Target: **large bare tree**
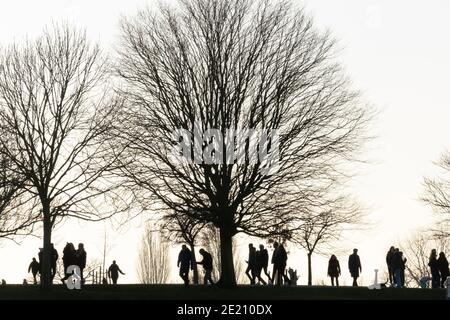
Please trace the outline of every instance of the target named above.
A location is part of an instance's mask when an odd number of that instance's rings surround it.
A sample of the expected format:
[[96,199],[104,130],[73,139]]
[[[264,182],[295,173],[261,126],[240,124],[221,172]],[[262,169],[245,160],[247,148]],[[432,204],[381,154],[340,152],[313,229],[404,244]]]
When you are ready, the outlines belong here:
[[166,284],[170,274],[170,259],[169,254],[170,248],[169,243],[162,238],[158,232],[147,226],[142,237],[141,247],[139,252],[137,269],[139,281],[144,284]]
[[118,102],[105,98],[108,91],[105,80],[105,59],[102,55],[98,46],[88,44],[85,32],[73,29],[66,25],[55,25],[35,40],[28,40],[22,45],[13,44],[0,53],[0,119],[2,134],[0,138],[0,155],[10,163],[14,174],[22,178],[21,192],[25,192],[31,205],[35,200],[40,211],[34,212],[42,223],[43,237],[42,288],[51,287],[50,261],[51,237],[53,226],[68,216],[86,220],[99,220],[112,215],[122,203],[118,197],[114,197],[109,206],[103,205],[114,189],[114,184],[108,179],[107,172],[112,163],[111,157],[106,157],[109,152],[109,141],[105,133],[109,128]]
[[422,200],[431,205],[438,215],[437,226],[437,232],[446,237],[450,236],[450,152],[443,154],[440,160],[437,164],[440,169],[441,176],[437,178],[425,178],[425,193],[422,197]]
[[[276,235],[292,220],[291,202],[305,193],[312,194],[317,187],[315,182],[338,174],[338,167],[352,159],[364,138],[363,131],[369,118],[368,108],[362,104],[335,60],[335,42],[329,33],[316,29],[311,18],[288,1],[212,0],[180,0],[176,7],[160,6],[157,11],[144,10],[122,22],[122,37],[117,72],[122,82],[119,91],[126,101],[116,132],[117,146],[127,146],[127,155],[122,158],[124,169],[121,173],[134,182],[136,188],[144,188],[163,210],[175,210],[194,219],[211,223],[220,230],[221,256],[222,263],[220,284],[233,288],[236,283],[233,261],[232,238],[238,233],[264,237]],[[181,142],[192,145],[188,159],[181,160],[172,150]],[[226,136],[228,130],[255,129],[255,133],[236,141],[233,136]],[[216,128],[226,138],[203,136],[197,142],[194,134]],[[182,138],[173,135],[178,128],[189,132]],[[276,129],[281,133],[278,138],[274,133]],[[205,159],[213,157],[212,163]],[[244,155],[236,159],[235,154]]]

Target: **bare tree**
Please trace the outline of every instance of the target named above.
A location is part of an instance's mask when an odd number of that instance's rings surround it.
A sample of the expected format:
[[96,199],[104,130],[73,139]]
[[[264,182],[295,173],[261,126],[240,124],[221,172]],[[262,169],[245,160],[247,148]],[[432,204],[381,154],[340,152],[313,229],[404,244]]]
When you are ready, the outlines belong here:
[[160,284],[167,283],[170,273],[170,259],[169,255],[170,247],[166,241],[163,241],[159,233],[154,231],[148,225],[144,232],[138,258],[138,269],[137,269],[139,281],[144,284]]
[[0,119],[2,133],[7,133],[0,137],[0,155],[11,164],[15,174],[23,178],[21,189],[28,197],[29,209],[33,202],[39,202],[40,212],[33,212],[33,217],[38,215],[43,227],[43,239],[42,288],[51,288],[50,251],[52,228],[66,217],[74,217],[86,220],[97,220],[107,218],[117,211],[122,203],[118,194],[114,194],[114,201],[108,201],[109,207],[102,204],[113,196],[114,184],[108,179],[107,172],[113,161],[105,161],[110,152],[109,141],[105,133],[108,129],[118,102],[105,99],[108,92],[105,80],[105,61],[98,46],[93,46],[88,43],[85,33],[66,26],[54,25],[53,29],[46,31],[35,40],[27,40],[24,45],[13,45],[0,52]]
[[[302,212],[297,226],[292,229],[290,241],[300,245],[306,250],[308,267],[308,285],[312,286],[312,257],[314,253],[325,254],[329,254],[338,240],[340,240],[343,230],[355,229],[355,226],[363,224],[363,211],[355,204],[349,201],[347,197],[339,197],[339,198],[309,206],[306,211]],[[302,211],[301,207],[297,209]]]
[[[317,187],[315,182],[338,174],[342,164],[352,159],[364,138],[364,132],[369,116],[368,108],[360,103],[357,92],[352,90],[339,65],[334,62],[335,42],[329,34],[317,31],[310,17],[287,1],[213,0],[180,0],[176,8],[162,7],[156,12],[145,10],[122,22],[122,44],[116,72],[123,81],[119,91],[126,101],[115,134],[118,146],[126,146],[128,152],[121,159],[124,168],[121,173],[134,182],[136,188],[144,188],[163,209],[173,210],[194,219],[214,224],[219,229],[222,266],[220,284],[231,287],[236,284],[233,260],[232,239],[238,232],[266,238],[277,234],[293,219],[290,204],[304,193],[314,193]],[[227,136],[227,129],[255,129],[255,133],[236,142],[234,137]],[[190,157],[181,160],[172,150],[182,142],[191,145]],[[204,136],[197,142],[195,137],[198,132],[204,133],[210,129],[217,129],[225,139]],[[173,136],[177,128],[189,133],[186,137]],[[211,165],[206,157],[214,157]],[[254,148],[255,141],[259,141],[259,147]],[[281,132],[279,139],[274,133]]]
[[425,193],[422,197],[422,200],[429,204],[439,214],[437,223],[438,225],[437,230],[442,236],[446,237],[450,236],[450,152],[446,152],[441,158],[437,165],[438,165],[441,170],[441,177],[437,178],[425,178]]
[[418,285],[420,284],[420,279],[424,276],[430,276],[430,270],[428,266],[429,258],[431,250],[435,249],[439,252],[441,251],[446,252],[450,246],[450,237],[436,237],[433,231],[429,231],[417,231],[411,238],[407,239],[400,247],[403,249],[404,257],[407,258],[406,267],[405,283],[409,286],[413,284]]

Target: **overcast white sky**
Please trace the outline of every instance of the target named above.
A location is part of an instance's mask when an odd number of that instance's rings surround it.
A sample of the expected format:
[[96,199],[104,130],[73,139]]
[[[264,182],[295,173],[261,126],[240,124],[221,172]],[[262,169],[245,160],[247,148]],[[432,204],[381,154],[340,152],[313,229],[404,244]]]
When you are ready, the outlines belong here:
[[[370,209],[370,218],[377,223],[372,230],[348,236],[348,240],[340,244],[344,253],[339,254],[345,283],[351,280],[346,269],[347,257],[353,247],[359,247],[363,268],[363,280],[367,285],[373,280],[373,269],[384,267],[384,255],[390,245],[397,244],[415,229],[430,223],[431,210],[418,200],[422,187],[423,176],[434,172],[433,163],[450,144],[449,108],[450,40],[448,33],[450,29],[450,2],[443,0],[413,1],[409,0],[383,1],[361,0],[307,0],[302,2],[320,27],[329,28],[340,41],[342,52],[340,58],[355,86],[363,91],[366,99],[381,111],[374,127],[378,137],[367,154],[375,163],[365,168],[365,173],[352,182],[356,194]],[[0,47],[38,33],[53,21],[65,20],[86,28],[91,38],[99,41],[107,51],[118,36],[118,22],[120,15],[132,13],[144,5],[154,6],[158,1],[150,0],[0,0]],[[141,219],[133,222],[118,233],[110,228],[110,223],[91,224],[71,222],[55,230],[53,241],[60,253],[66,241],[84,242],[90,258],[101,258],[104,229],[108,230],[108,239],[111,248],[107,257],[108,264],[115,258],[126,275],[119,282],[136,282],[135,262],[142,226]],[[35,238],[28,238],[19,245],[3,241],[0,250],[0,278],[4,278],[9,283],[20,283],[26,274],[31,257],[36,256],[42,240]],[[304,254],[294,257],[295,248],[291,248],[292,255],[287,265],[299,270],[301,285],[306,283],[306,267]],[[319,257],[314,261],[317,280],[326,276],[325,259]]]

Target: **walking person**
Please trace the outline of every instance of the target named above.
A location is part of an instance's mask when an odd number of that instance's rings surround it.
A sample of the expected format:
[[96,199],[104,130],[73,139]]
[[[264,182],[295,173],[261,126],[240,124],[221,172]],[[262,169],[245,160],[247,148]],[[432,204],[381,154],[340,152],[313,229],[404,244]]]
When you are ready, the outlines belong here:
[[178,258],[177,266],[179,269],[179,274],[183,281],[186,286],[189,284],[189,269],[192,268],[192,252],[188,249],[186,245],[182,245],[182,248],[179,253]]
[[274,250],[272,254],[271,263],[273,264],[272,273],[271,283],[274,284],[278,276],[277,275],[277,271],[279,267],[278,256],[278,249],[279,245],[278,242],[274,242],[273,245]]
[[335,286],[335,282],[336,282],[336,286],[339,287],[339,281],[338,279],[341,274],[341,271],[339,262],[336,256],[333,254],[330,259],[328,265],[328,275],[331,279],[331,282],[332,286]]
[[251,285],[255,284],[256,272],[256,248],[254,247],[252,243],[250,243],[249,246],[249,254],[247,262],[247,268],[245,272],[245,273],[250,280]]
[[202,261],[196,263],[203,265],[204,271],[205,272],[204,279],[204,285],[207,285],[209,281],[210,284],[214,284],[211,277],[213,269],[213,262],[211,254],[209,253],[205,250],[204,249],[200,249],[199,253],[201,254],[203,258]]
[[119,273],[122,273],[120,274],[125,275],[116,263],[115,259],[108,269],[108,277],[112,279],[113,284],[116,285],[119,277]]
[[444,252],[440,252],[439,257],[437,261],[437,263],[440,274],[441,284],[440,282],[441,288],[445,288],[445,282],[449,276],[450,271],[449,270],[449,264]]
[[87,254],[84,248],[84,244],[83,243],[79,243],[78,248],[75,253],[75,255],[76,265],[80,268],[80,272],[81,284],[84,284],[84,279],[83,272],[86,266]]
[[259,249],[259,254],[257,257],[259,260],[261,271],[260,269],[261,273],[263,270],[265,274],[268,279],[268,283],[269,282],[271,281],[271,277],[269,273],[268,272],[268,267],[269,257],[267,249],[265,248],[263,244],[260,244]]
[[428,265],[430,268],[432,279],[432,287],[433,289],[441,287],[440,286],[440,276],[438,264],[437,259],[437,254],[436,249],[432,249],[430,256]]
[[287,264],[287,259],[288,259],[286,250],[285,249],[283,244],[279,244],[278,249],[277,259],[278,259],[277,279],[277,285],[282,285],[283,283],[283,279],[284,277]]
[[38,273],[40,270],[40,265],[38,261],[33,257],[28,269],[28,273],[32,272],[34,284],[37,284],[37,279],[36,277]]
[[392,261],[395,250],[394,246],[391,246],[389,250],[386,255],[386,262],[389,275],[389,280],[391,287],[394,283],[394,272],[392,266]]
[[[256,251],[255,274],[255,283],[257,278],[258,280],[258,284],[260,284],[267,285],[266,281],[261,277],[261,273],[264,267],[265,266],[267,272],[267,264],[264,263],[268,262],[268,256],[266,260],[264,254],[264,246],[262,250],[260,245],[260,250]],[[267,255],[267,250],[266,253]]]
[[358,286],[357,280],[362,270],[360,259],[360,258],[357,253],[358,253],[358,249],[354,249],[353,252],[349,257],[348,261],[348,265],[351,276],[353,279],[353,286]]

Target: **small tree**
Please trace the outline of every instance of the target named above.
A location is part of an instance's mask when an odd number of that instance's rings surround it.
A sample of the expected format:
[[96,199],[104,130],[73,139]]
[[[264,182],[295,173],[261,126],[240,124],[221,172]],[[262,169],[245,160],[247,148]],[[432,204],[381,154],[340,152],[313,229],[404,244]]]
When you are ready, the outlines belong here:
[[401,250],[403,250],[404,257],[407,258],[405,281],[407,285],[413,284],[420,285],[420,279],[424,276],[431,276],[428,264],[430,254],[432,249],[436,249],[438,253],[441,251],[446,252],[450,247],[450,237],[436,237],[433,231],[422,231],[417,232],[403,243],[401,246]]
[[340,239],[341,235],[344,230],[353,229],[358,225],[362,224],[363,214],[360,208],[350,203],[347,197],[341,197],[337,199],[330,200],[326,203],[317,203],[313,206],[309,206],[310,210],[303,212],[300,216],[299,225],[293,228],[292,234],[290,238],[291,242],[301,245],[307,251],[308,275],[308,285],[312,286],[312,257],[314,253],[324,254],[328,254],[333,245]]
[[170,247],[168,243],[162,240],[159,232],[156,232],[147,226],[143,235],[139,252],[137,269],[139,281],[144,284],[160,284],[167,283],[170,273],[170,256],[169,258]]
[[199,241],[199,237],[206,224],[204,222],[193,219],[189,216],[175,213],[164,216],[160,229],[162,234],[169,242],[176,243],[186,243],[189,247],[192,253],[193,283],[197,284],[199,283],[198,268],[196,261],[196,253],[195,251],[197,242]]

